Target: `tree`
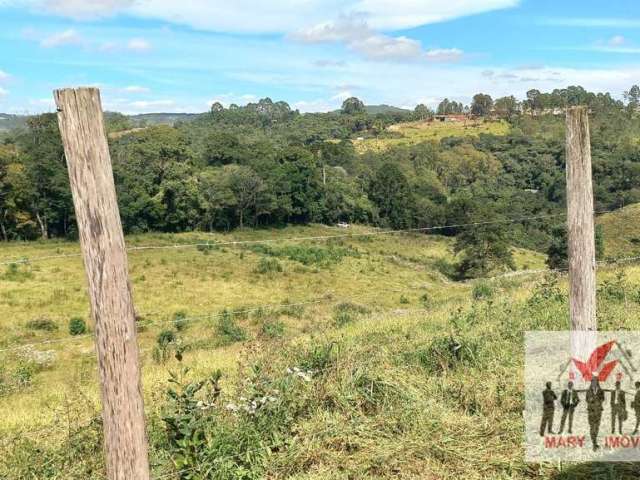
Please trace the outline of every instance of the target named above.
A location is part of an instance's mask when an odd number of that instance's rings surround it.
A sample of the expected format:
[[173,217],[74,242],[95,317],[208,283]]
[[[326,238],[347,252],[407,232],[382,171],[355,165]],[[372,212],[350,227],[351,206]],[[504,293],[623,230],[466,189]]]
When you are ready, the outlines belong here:
[[224,111],[224,107],[221,103],[216,101],[212,104],[210,109],[211,113],[217,113],[222,112]]
[[355,97],[350,97],[343,101],[341,110],[343,114],[349,115],[360,114],[365,113],[365,106],[363,102],[359,99]]
[[494,105],[496,113],[501,117],[506,118],[510,117],[518,112],[518,103],[517,99],[513,96],[505,96],[507,97],[502,97],[495,100]]
[[415,107],[414,112],[414,116],[419,120],[423,121],[432,117],[434,115],[433,114],[432,110],[427,107],[427,106],[423,104],[420,104]]
[[475,115],[482,116],[486,116],[490,114],[493,107],[493,101],[491,95],[485,94],[480,93],[473,96],[473,101],[471,107],[471,113]]
[[440,102],[437,109],[437,114],[442,115],[457,113],[463,113],[464,109],[464,104],[454,101],[450,101],[447,97]]
[[527,98],[526,103],[528,108],[533,112],[537,112],[543,109],[544,105],[543,106],[542,95],[540,91],[536,89],[533,89],[526,92],[526,96]]
[[267,213],[262,207],[266,206],[265,191],[265,186],[262,180],[251,168],[237,165],[230,165],[225,168],[228,178],[228,185],[234,196],[236,201],[236,209],[238,217],[238,223],[241,230],[244,226],[244,221],[247,214],[253,212],[254,218],[263,213]]
[[[547,258],[546,263],[550,269],[557,269],[564,270],[569,267],[568,254],[568,234],[566,224],[554,226],[551,232],[551,241],[547,251]],[[598,260],[604,257],[604,232],[601,225],[596,225],[595,234],[596,260]]]
[[56,116],[55,114],[44,114],[28,118],[27,123],[27,130],[18,137],[17,142],[20,147],[20,156],[27,182],[28,191],[24,192],[28,212],[37,223],[41,238],[46,239],[53,235],[66,235],[71,233],[72,226],[73,208],[65,159]]
[[469,192],[465,192],[453,201],[450,207],[453,214],[451,222],[461,224],[474,224],[458,229],[453,251],[462,256],[456,268],[460,278],[475,278],[485,276],[495,271],[500,271],[506,269],[516,269],[511,248],[508,225],[504,222],[505,217],[497,212],[497,205],[486,198],[480,198]]
[[395,163],[385,163],[378,168],[374,174],[369,187],[369,197],[377,207],[379,216],[382,221],[393,228],[406,228],[411,227],[413,215],[412,216],[413,208],[412,195],[409,184],[405,176]]
[[624,93],[624,98],[628,103],[628,107],[629,111],[634,112],[638,111],[640,108],[640,87],[637,85],[633,85],[628,91]]
[[214,131],[205,138],[204,145],[203,159],[207,165],[215,166],[218,165],[226,165],[234,163],[241,163],[243,159],[243,148],[237,136],[226,132]]

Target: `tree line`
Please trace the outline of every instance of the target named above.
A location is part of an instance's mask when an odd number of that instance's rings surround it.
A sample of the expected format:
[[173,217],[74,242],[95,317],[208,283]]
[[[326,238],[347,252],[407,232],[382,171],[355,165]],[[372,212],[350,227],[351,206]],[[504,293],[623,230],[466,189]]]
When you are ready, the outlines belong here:
[[[384,138],[394,134],[385,128],[396,122],[427,119],[434,113],[421,104],[412,112],[396,111],[372,115],[358,98],[347,99],[339,112],[301,114],[284,103],[265,99],[243,106],[213,104],[211,111],[188,122],[135,129],[127,117],[115,113],[105,116],[123,226],[128,234],[151,231],[174,232],[276,226],[297,223],[357,222],[398,229],[519,218],[561,212],[564,204],[564,118],[543,113],[549,105],[587,103],[592,109],[592,142],[597,209],[609,209],[640,201],[640,119],[637,114],[640,89],[630,88],[625,102],[615,100],[608,94],[594,94],[576,86],[564,90],[530,96],[521,104],[510,96],[494,101],[486,94],[477,94],[468,110],[477,115],[489,115],[502,110],[512,127],[507,135],[460,136],[357,154],[352,139],[357,136]],[[74,238],[77,234],[63,151],[55,113],[29,117],[26,128],[11,133],[0,146],[0,237],[5,240],[59,237]],[[507,247],[514,244],[542,250],[549,248],[557,237],[548,221],[533,220],[508,226],[497,224],[474,229],[450,228],[435,232],[457,236],[458,250],[468,253],[464,270],[471,273],[490,270],[493,257],[508,265]],[[490,245],[497,250],[478,257],[468,245]],[[540,109],[540,115],[523,115],[524,109]]]

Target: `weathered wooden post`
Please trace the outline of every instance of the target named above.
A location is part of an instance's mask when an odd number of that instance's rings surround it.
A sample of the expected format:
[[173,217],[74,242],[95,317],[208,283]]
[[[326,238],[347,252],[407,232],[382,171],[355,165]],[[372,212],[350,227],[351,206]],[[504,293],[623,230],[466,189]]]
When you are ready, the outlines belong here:
[[567,214],[570,300],[570,313],[572,336],[572,352],[575,358],[587,358],[595,346],[595,334],[597,330],[596,307],[596,269],[595,246],[594,207],[592,179],[592,170],[589,125],[587,107],[568,107],[566,114],[566,167],[567,189]]
[[587,107],[572,107],[567,110],[566,119],[567,134],[566,139],[567,212],[570,297],[571,327],[576,330],[597,330],[596,311],[596,274],[594,209],[590,139]]
[[134,309],[128,277],[127,257],[115,189],[111,162],[104,125],[99,90],[95,88],[54,90],[54,96],[58,109],[58,120],[66,157],[82,252],[88,284],[92,316],[95,323],[96,346],[101,383],[107,477],[111,480],[149,480],[149,471],[147,439],[146,435]]

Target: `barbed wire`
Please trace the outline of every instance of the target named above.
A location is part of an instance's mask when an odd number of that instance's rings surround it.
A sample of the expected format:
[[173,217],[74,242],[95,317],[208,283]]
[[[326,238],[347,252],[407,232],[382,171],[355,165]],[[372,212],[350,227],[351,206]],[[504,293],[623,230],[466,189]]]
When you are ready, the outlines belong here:
[[[310,241],[322,241],[334,239],[356,238],[407,233],[414,233],[459,228],[475,227],[496,224],[511,224],[534,220],[563,217],[568,214],[564,213],[538,215],[518,218],[454,224],[403,229],[381,230],[367,232],[309,236],[288,237],[268,239],[196,242],[192,243],[181,243],[170,245],[144,245],[127,247],[126,252],[132,252],[158,250],[196,248],[216,248],[226,246],[231,246]],[[74,253],[51,255],[30,258],[23,257],[0,261],[0,265],[7,265],[30,264],[48,260],[64,258],[77,258],[83,255],[79,252]],[[607,213],[612,211],[601,211],[594,214]]]
[[[305,306],[330,302],[330,298],[331,292],[326,292],[323,296],[314,300],[274,304],[272,303],[259,305],[250,308],[238,310],[228,310],[224,308],[220,311],[172,319],[172,320],[157,321],[151,320],[136,322],[136,327],[141,327],[165,325],[172,324],[195,323],[195,322],[219,318],[225,315],[239,315],[246,314],[266,309],[275,309],[291,307]],[[0,353],[22,350],[26,348],[54,344],[76,341],[94,337],[94,333],[88,333],[59,339],[50,339],[41,341],[22,344],[11,347],[0,349]],[[336,304],[341,299],[336,299]],[[152,314],[147,314],[144,317]]]
[[[399,312],[395,309],[387,309],[374,315],[368,317],[367,320],[374,321],[392,313],[396,316],[412,314],[429,311],[429,309],[424,307],[420,308],[404,309]],[[26,435],[38,434],[38,436],[51,436],[61,430],[52,429],[52,425],[32,429],[27,431],[17,432],[14,436],[18,435],[23,437]],[[313,369],[313,374],[326,371],[334,367],[332,366]],[[4,442],[0,441],[0,448],[3,448],[15,441],[12,439],[8,439]],[[336,303],[340,301],[357,301],[352,297],[345,299],[336,300]],[[294,304],[283,304],[282,305],[291,306]],[[171,472],[172,476],[176,472]],[[319,303],[317,302],[307,302],[310,303]],[[146,412],[144,413],[148,415],[150,413]]]
[[[226,310],[223,306],[221,311],[213,312],[168,320],[159,321],[149,320],[136,322],[136,326],[141,327],[188,323],[218,318],[226,314],[237,315],[252,313],[263,309],[292,307],[324,303],[328,303],[327,296],[331,296],[331,292],[325,292],[324,296],[315,300],[292,303],[270,304],[262,304],[247,309],[237,310]],[[569,268],[555,268],[553,269],[531,269],[508,272],[498,275],[473,279],[462,283],[471,283],[481,281],[491,281],[524,276],[554,273],[567,273]],[[0,353],[22,350],[26,348],[52,344],[56,344],[75,341],[94,336],[93,332],[60,339],[49,339],[37,342],[27,343],[0,349]],[[596,261],[597,268],[606,268],[618,265],[640,261],[640,256],[633,256],[604,261]],[[138,314],[143,318],[150,316],[164,314],[161,310],[156,312]],[[334,303],[342,301],[354,301],[350,298],[346,299],[336,299]]]

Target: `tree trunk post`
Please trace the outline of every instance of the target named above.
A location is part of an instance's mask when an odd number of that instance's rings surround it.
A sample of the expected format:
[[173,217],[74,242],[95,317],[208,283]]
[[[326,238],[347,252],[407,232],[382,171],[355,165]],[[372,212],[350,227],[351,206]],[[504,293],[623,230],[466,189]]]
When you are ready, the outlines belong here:
[[587,107],[568,107],[566,114],[566,167],[567,189],[567,213],[570,301],[571,330],[576,332],[572,337],[572,351],[581,358],[587,357],[594,345],[597,328],[596,309],[596,271],[595,248],[594,211],[590,138]]
[[92,316],[95,326],[96,345],[101,383],[104,437],[107,476],[109,480],[149,480],[148,451],[144,413],[134,308],[128,276],[127,257],[115,189],[112,168],[105,131],[99,90],[95,88],[54,90],[54,96],[58,110],[58,120],[66,157],[90,299]]

